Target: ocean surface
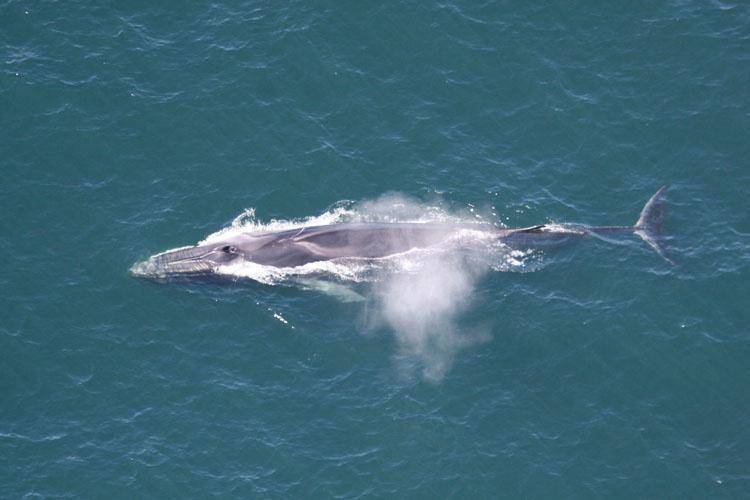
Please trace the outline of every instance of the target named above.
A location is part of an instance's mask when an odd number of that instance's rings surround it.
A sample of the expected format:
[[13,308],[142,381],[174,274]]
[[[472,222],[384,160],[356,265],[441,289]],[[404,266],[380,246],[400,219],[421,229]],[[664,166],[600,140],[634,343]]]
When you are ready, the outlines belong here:
[[[476,498],[748,498],[750,478],[750,4],[736,1],[586,2],[114,2],[1,0],[0,7],[0,469],[1,498],[358,498],[365,497]],[[595,238],[559,248],[510,250],[489,242],[474,242],[471,259],[457,249],[402,255],[387,262],[331,263],[303,271],[244,266],[230,283],[156,283],[131,276],[130,267],[156,253],[233,232],[259,231],[352,221],[457,221],[520,227],[543,223],[634,224],[644,203],[661,185],[669,185],[664,223],[674,267],[636,237]]]

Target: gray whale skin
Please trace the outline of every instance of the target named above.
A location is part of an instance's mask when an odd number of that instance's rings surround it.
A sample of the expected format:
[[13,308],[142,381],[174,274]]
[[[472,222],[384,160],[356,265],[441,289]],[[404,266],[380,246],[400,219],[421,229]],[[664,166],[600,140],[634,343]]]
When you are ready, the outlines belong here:
[[275,267],[295,267],[313,262],[344,258],[374,258],[385,257],[415,248],[426,248],[444,242],[458,231],[468,229],[488,232],[512,248],[527,248],[558,243],[594,235],[619,234],[637,234],[669,263],[675,264],[665,253],[662,232],[663,197],[667,186],[663,186],[646,203],[635,225],[631,226],[540,225],[523,228],[509,229],[498,228],[491,225],[468,224],[398,223],[342,223],[322,226],[306,227],[276,232],[249,233],[230,236],[221,241],[159,253],[131,267],[132,275],[161,281],[205,279],[217,276],[217,267],[245,261]]

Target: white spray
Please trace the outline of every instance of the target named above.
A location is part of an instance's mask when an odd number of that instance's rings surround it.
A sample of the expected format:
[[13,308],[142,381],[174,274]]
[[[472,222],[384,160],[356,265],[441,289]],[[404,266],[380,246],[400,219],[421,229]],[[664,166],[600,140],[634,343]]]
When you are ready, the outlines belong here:
[[[293,268],[279,268],[246,262],[223,267],[220,271],[229,275],[253,279],[268,284],[290,284],[317,290],[336,290],[336,295],[358,302],[357,294],[342,293],[341,287],[348,283],[367,283],[362,325],[367,332],[383,328],[394,333],[398,348],[395,358],[400,371],[406,375],[417,372],[430,381],[440,381],[450,368],[455,357],[461,350],[489,339],[488,329],[460,325],[461,316],[471,307],[477,283],[488,271],[526,271],[530,253],[513,251],[500,243],[486,231],[465,229],[437,248],[417,249],[380,259],[338,259],[334,261],[316,262]],[[387,194],[375,200],[357,203],[341,202],[323,214],[292,221],[276,220],[263,224],[256,219],[254,209],[247,210],[235,219],[230,227],[208,236],[202,243],[216,241],[240,232],[266,232],[346,222],[489,223],[471,207],[457,212],[444,209],[440,204],[425,204],[397,194]],[[322,286],[321,278],[336,281],[336,287]]]

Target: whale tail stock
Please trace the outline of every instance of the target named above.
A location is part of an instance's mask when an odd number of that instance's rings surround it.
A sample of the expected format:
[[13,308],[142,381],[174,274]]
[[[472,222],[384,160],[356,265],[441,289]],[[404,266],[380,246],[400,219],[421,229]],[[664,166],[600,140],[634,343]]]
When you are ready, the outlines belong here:
[[667,249],[664,241],[663,226],[663,217],[664,195],[667,190],[668,186],[664,185],[646,202],[634,227],[634,232],[649,245],[663,258],[672,265],[676,265],[676,262],[667,255]]

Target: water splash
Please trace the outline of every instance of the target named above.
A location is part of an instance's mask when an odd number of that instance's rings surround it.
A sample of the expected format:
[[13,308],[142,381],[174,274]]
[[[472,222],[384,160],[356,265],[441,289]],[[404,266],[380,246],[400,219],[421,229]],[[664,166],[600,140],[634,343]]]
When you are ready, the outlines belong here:
[[[473,306],[476,286],[487,272],[530,271],[538,267],[539,261],[535,252],[514,250],[499,242],[494,235],[486,230],[487,221],[470,206],[464,210],[448,210],[440,204],[429,204],[396,194],[388,194],[377,199],[361,202],[341,201],[321,214],[298,219],[263,222],[258,219],[254,209],[248,209],[234,219],[230,226],[206,237],[200,244],[216,242],[241,233],[271,232],[347,222],[400,223],[451,223],[465,226],[438,246],[415,249],[381,258],[346,258],[309,263],[301,266],[285,268],[242,262],[219,267],[217,272],[231,278],[250,279],[271,285],[283,284],[326,293],[346,302],[364,302],[364,331],[384,329],[394,334],[399,348],[395,356],[400,372],[405,374],[420,373],[425,379],[436,382],[445,376],[459,351],[490,339],[489,329],[462,325],[460,320],[463,314]],[[473,230],[471,223],[484,224]],[[356,285],[357,291],[346,288]]]

